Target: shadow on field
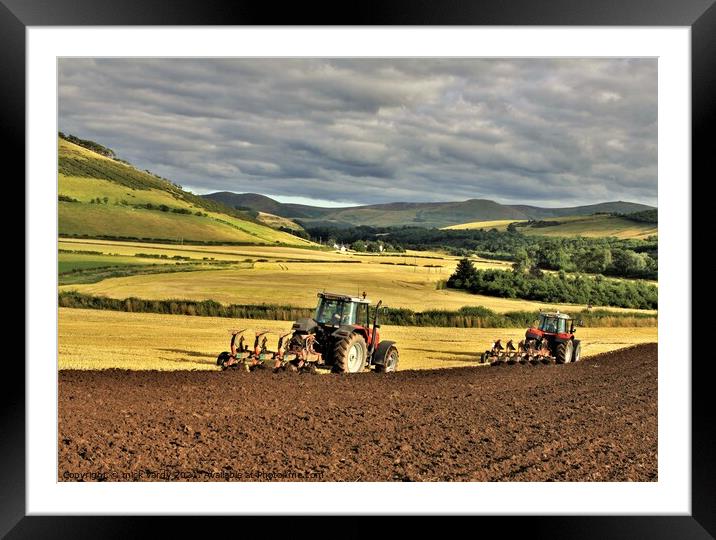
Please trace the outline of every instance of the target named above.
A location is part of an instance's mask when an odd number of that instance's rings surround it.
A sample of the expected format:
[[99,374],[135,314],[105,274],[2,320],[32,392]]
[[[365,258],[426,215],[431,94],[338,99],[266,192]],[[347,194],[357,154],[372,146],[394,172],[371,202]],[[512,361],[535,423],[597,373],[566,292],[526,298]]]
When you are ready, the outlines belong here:
[[428,349],[424,349],[410,349],[418,352],[427,353],[436,353],[447,354],[457,356],[467,356],[471,358],[479,358],[479,353],[472,351],[453,351],[441,349],[437,350]]
[[476,357],[472,358],[466,358],[444,357],[433,357],[430,359],[446,362],[460,362],[472,365],[479,363],[479,358]]
[[203,366],[215,364],[214,360],[201,361],[193,359],[185,358],[174,358],[158,357],[158,359],[169,362],[180,364],[184,366],[188,364],[192,364],[200,366]]
[[163,348],[158,350],[166,352],[171,352],[183,354],[194,357],[213,358],[214,355],[201,352],[197,351],[193,351],[180,349],[171,349]]

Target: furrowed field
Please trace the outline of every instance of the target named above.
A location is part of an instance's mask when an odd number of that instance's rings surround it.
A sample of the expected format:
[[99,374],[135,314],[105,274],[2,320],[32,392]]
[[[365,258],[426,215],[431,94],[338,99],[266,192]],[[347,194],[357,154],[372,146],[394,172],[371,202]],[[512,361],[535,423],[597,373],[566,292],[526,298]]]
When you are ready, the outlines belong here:
[[[354,294],[366,292],[373,301],[383,300],[386,306],[421,311],[432,309],[456,310],[464,306],[484,306],[497,312],[555,309],[579,311],[585,307],[568,304],[546,304],[535,301],[476,295],[457,290],[438,289],[438,282],[447,280],[457,265],[459,258],[428,252],[412,252],[390,255],[350,254],[299,248],[260,246],[187,246],[104,241],[74,240],[60,239],[60,249],[93,250],[121,255],[147,254],[189,257],[193,261],[211,259],[238,263],[224,268],[171,273],[157,273],[108,278],[95,283],[76,283],[59,287],[63,291],[75,290],[83,293],[121,299],[131,297],[160,300],[169,299],[202,300],[210,299],[225,304],[273,304],[311,307],[315,305],[317,292],[324,290]],[[510,269],[510,263],[475,259],[475,267],[482,269]],[[631,311],[618,308],[608,308],[614,311]]]
[[[279,332],[288,332],[291,322],[250,320],[116,312],[61,308],[59,312],[59,369],[106,369],[113,368],[139,370],[218,370],[214,360],[220,352],[229,349],[230,329],[247,329],[246,336],[252,340],[254,331],[271,330],[269,348],[275,350]],[[519,339],[524,336],[524,328],[504,329],[478,329],[383,326],[380,331],[384,339],[396,340],[400,351],[400,369],[427,369],[476,365],[479,356],[496,338]],[[580,328],[577,333],[583,341],[583,356],[588,356],[637,344],[657,341],[657,327],[637,328]]]

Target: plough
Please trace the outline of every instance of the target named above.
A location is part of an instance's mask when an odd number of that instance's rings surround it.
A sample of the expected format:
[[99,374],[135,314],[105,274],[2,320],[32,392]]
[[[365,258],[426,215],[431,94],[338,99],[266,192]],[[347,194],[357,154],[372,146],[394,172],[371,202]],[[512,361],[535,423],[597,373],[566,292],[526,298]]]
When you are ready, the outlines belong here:
[[[264,368],[266,360],[276,359],[278,353],[269,351],[267,345],[268,340],[266,336],[270,331],[264,330],[256,331],[253,347],[249,348],[243,335],[246,329],[240,330],[230,330],[229,333],[231,334],[230,351],[225,351],[219,354],[216,363],[224,370],[232,368],[239,368],[248,371],[259,368]],[[239,337],[238,345],[236,342],[237,337]],[[281,339],[278,346],[281,347]]]
[[[228,331],[231,335],[230,351],[223,351],[217,358],[216,364],[224,370],[231,369],[243,369],[250,372],[256,369],[264,369],[268,361],[273,361],[273,368],[274,372],[282,370],[315,372],[315,364],[322,364],[322,355],[314,350],[316,338],[313,334],[303,335],[290,332],[279,335],[276,352],[268,349],[268,330],[260,330],[256,332],[253,347],[249,348],[243,335],[246,329]],[[293,334],[290,340],[285,339]]]
[[488,363],[492,366],[522,364],[530,364],[535,365],[540,363],[545,364],[556,363],[556,358],[552,355],[547,343],[537,344],[536,340],[524,340],[519,342],[517,347],[514,346],[513,340],[509,340],[503,347],[501,340],[497,339],[493,344],[492,348],[484,352],[481,357],[481,363]]

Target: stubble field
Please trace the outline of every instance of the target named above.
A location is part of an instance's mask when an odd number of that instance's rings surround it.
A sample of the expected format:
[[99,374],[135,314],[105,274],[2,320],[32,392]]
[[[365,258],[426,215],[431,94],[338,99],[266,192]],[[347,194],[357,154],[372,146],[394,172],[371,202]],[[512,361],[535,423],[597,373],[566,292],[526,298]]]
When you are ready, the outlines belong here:
[[[59,243],[64,249],[96,250],[121,256],[141,254],[184,256],[196,261],[213,258],[218,261],[232,261],[236,264],[225,269],[111,278],[95,283],[60,286],[61,291],[75,290],[82,293],[121,299],[132,297],[154,300],[178,299],[199,301],[210,299],[225,304],[267,304],[315,307],[317,292],[325,290],[357,295],[365,291],[373,301],[383,300],[385,306],[423,311],[433,309],[456,310],[464,306],[484,306],[499,313],[511,311],[536,311],[540,309],[558,309],[564,312],[579,312],[587,306],[571,304],[550,304],[534,301],[471,294],[463,291],[436,288],[439,281],[448,280],[460,258],[429,252],[410,252],[400,255],[351,254],[283,247],[219,246],[184,246],[103,241],[77,241],[64,239]],[[509,269],[510,263],[475,259],[475,267],[482,269],[492,268]],[[635,311],[619,308],[605,308],[616,312]]]
[[[271,350],[275,350],[279,334],[290,331],[291,322],[118,312],[61,308],[59,312],[59,369],[93,370],[114,368],[137,370],[218,370],[214,360],[220,352],[229,349],[230,329],[247,329],[246,335],[253,343],[253,331],[272,331],[269,342]],[[400,351],[400,370],[445,368],[476,365],[480,354],[497,338],[521,340],[524,336],[524,328],[499,329],[412,327],[386,325],[380,328],[382,338],[396,341]],[[579,328],[577,334],[583,341],[583,356],[585,357],[637,344],[657,341],[657,327],[636,328]]]

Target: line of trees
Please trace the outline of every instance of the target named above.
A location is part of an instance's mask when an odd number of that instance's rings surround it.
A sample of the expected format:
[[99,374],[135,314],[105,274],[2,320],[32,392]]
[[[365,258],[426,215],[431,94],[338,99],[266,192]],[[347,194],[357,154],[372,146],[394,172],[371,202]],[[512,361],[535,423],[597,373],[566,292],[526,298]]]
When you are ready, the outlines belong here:
[[466,258],[460,261],[456,269],[446,283],[449,288],[466,290],[471,293],[510,298],[519,298],[554,303],[590,304],[638,309],[658,309],[658,288],[643,281],[630,281],[607,279],[600,275],[595,277],[581,275],[569,276],[563,271],[556,273],[547,273],[534,266],[515,263],[513,271],[495,270],[478,270],[470,260]]
[[116,153],[111,149],[91,140],[86,139],[82,139],[71,134],[64,134],[63,132],[59,132],[58,134],[60,138],[64,139],[77,145],[88,149],[94,152],[109,158],[116,159]]
[[396,252],[401,253],[406,250],[399,245],[395,245],[381,240],[376,241],[372,240],[358,240],[349,245],[353,251],[360,252],[374,253],[389,252]]
[[[315,311],[311,308],[303,308],[275,305],[242,305],[236,304],[226,305],[210,300],[201,301],[179,300],[149,300],[137,298],[116,299],[85,294],[73,291],[64,291],[59,293],[59,307],[111,310],[119,311],[200,316],[291,321],[301,318],[311,318]],[[481,306],[462,308],[456,311],[440,310],[432,310],[417,312],[409,309],[391,308],[384,309],[381,316],[381,323],[385,325],[484,328],[527,327],[538,318],[538,312],[517,311],[500,314]],[[629,313],[615,313],[604,310],[597,310],[571,314],[582,320],[586,326],[614,326],[625,327],[657,325],[657,317],[649,314]]]

